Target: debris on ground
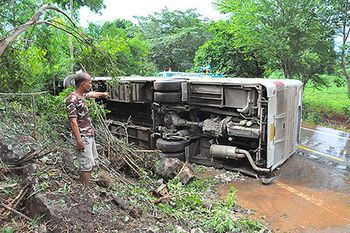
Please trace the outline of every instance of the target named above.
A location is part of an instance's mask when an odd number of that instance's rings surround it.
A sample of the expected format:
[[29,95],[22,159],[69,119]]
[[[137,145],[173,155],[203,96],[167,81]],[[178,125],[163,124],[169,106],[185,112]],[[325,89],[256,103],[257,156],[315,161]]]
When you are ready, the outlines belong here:
[[159,175],[165,179],[166,180],[172,179],[176,177],[179,177],[182,184],[186,184],[192,180],[195,177],[193,167],[192,169],[191,165],[176,158],[164,158],[163,160],[162,158],[160,165],[159,165],[157,170]]
[[[102,117],[97,118],[96,127],[99,133],[97,138],[100,165],[98,170],[93,172],[90,188],[84,191],[79,179],[78,165],[74,155],[75,147],[71,144],[69,131],[65,126],[66,122],[50,122],[32,123],[40,117],[32,117],[32,111],[4,111],[0,110],[0,224],[2,232],[161,232],[201,232],[250,231],[244,221],[248,221],[245,216],[234,218],[236,207],[234,200],[234,194],[230,194],[227,200],[219,200],[214,187],[221,182],[229,182],[243,177],[236,173],[213,169],[218,175],[200,179],[196,174],[199,167],[177,159],[167,158],[161,160],[157,152],[139,150],[122,139],[114,137],[108,129],[108,122]],[[258,224],[250,224],[257,229],[266,229]],[[5,103],[8,109],[11,104]]]

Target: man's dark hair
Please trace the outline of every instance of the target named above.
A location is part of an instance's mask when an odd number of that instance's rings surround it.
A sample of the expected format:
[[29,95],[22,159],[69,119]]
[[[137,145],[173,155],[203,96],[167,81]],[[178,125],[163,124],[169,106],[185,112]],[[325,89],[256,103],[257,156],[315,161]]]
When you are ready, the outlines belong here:
[[89,78],[89,74],[85,72],[81,72],[77,74],[75,78],[75,85],[76,89],[78,87],[85,81]]

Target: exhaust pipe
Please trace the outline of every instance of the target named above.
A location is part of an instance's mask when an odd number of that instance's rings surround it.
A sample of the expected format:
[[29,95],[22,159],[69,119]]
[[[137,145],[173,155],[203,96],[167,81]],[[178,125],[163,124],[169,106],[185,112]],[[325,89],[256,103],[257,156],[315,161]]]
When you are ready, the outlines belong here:
[[250,164],[255,171],[267,173],[270,172],[270,169],[258,167],[255,163],[251,155],[248,151],[242,149],[238,149],[237,147],[221,145],[216,145],[214,144],[210,146],[210,156],[211,154],[214,158],[225,159],[239,159],[247,157],[248,160]]

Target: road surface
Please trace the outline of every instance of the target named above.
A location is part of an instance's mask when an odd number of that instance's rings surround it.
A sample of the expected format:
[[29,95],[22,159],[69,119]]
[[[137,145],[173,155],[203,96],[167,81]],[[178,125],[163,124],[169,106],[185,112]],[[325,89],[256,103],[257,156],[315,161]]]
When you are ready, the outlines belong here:
[[323,232],[327,233],[335,232],[339,233],[346,232],[350,232],[350,134],[332,129],[320,127],[313,128],[302,127],[301,136],[301,144],[298,151],[279,168],[276,179],[271,185],[263,185],[253,178],[247,178],[243,181],[236,181],[230,184],[225,184],[218,187],[219,194],[224,197],[229,189],[232,185],[238,189],[237,198],[238,204],[246,208],[253,210],[254,214],[253,218],[265,223],[269,228],[275,232]]

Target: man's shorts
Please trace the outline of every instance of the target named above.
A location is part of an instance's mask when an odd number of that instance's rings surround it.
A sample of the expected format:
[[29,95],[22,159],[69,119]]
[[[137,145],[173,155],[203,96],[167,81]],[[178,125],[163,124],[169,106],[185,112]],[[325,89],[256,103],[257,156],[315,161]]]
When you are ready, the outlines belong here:
[[93,168],[98,165],[98,160],[97,162],[98,155],[96,147],[96,145],[94,137],[83,137],[83,140],[85,145],[85,149],[82,151],[77,151],[77,157],[79,161],[80,165],[80,171],[92,171]]

